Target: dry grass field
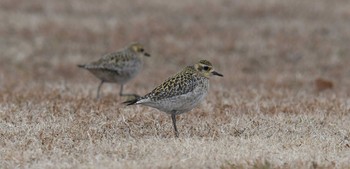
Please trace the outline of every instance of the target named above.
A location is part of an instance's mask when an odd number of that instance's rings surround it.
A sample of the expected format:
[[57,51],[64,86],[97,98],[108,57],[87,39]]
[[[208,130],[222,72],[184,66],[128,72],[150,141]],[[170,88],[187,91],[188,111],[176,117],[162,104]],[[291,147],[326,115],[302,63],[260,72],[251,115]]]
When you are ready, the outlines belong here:
[[[181,0],[173,1],[151,0],[146,1],[112,0],[0,0],[0,168],[163,168],[312,168],[350,168],[350,0]],[[179,139],[174,138],[170,116],[155,109],[141,106],[126,106],[121,104],[125,99],[118,96],[119,87],[116,83],[103,85],[100,101],[93,100],[99,81],[87,71],[77,68],[77,64],[90,62],[109,52],[116,50],[134,41],[142,42],[153,57],[146,58],[143,72],[125,86],[125,91],[145,94],[169,76],[200,59],[209,59],[224,77],[212,77],[209,95],[203,103],[191,112],[178,116]]]

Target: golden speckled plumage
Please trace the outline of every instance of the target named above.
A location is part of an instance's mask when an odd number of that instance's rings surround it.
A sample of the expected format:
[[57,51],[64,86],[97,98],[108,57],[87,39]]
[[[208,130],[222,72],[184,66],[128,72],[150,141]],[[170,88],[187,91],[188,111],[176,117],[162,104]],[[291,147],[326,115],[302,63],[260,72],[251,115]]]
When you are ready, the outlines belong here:
[[222,75],[214,70],[211,63],[206,60],[202,60],[194,65],[186,67],[181,71],[169,78],[149,93],[142,97],[137,98],[123,103],[130,105],[135,104],[141,104],[152,107],[156,108],[164,112],[171,114],[172,119],[174,127],[176,138],[178,135],[176,124],[176,120],[175,116],[189,111],[195,107],[199,103],[204,99],[207,94],[209,86],[209,77],[213,75],[222,76]]
[[145,96],[143,97],[148,98],[149,98],[153,101],[161,100],[161,99],[175,96],[185,94],[193,90],[197,81],[201,78],[204,78],[197,75],[196,76],[196,72],[193,66],[188,66],[185,68],[180,72],[169,78],[151,92]]
[[98,78],[102,81],[100,84],[97,91],[97,98],[99,98],[99,94],[100,88],[104,82],[119,83],[121,86],[119,94],[122,96],[127,95],[131,95],[129,94],[123,94],[123,85],[137,75],[141,69],[143,65],[143,56],[151,56],[147,53],[146,53],[142,45],[138,43],[134,43],[121,50],[107,54],[98,60],[89,64],[79,65],[79,67],[84,68],[88,70]]

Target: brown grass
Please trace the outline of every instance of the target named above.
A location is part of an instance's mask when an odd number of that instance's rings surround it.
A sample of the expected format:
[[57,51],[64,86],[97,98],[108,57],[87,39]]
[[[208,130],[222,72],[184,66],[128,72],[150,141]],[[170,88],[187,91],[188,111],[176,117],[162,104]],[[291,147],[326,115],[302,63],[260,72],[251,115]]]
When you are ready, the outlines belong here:
[[[299,0],[277,1],[273,0],[233,1],[222,0],[212,1],[162,1],[158,0],[142,1],[108,1],[2,0],[0,8],[0,168],[228,168],[350,168],[350,162],[350,28],[350,3],[346,0]],[[191,64],[202,58],[212,61],[217,70],[224,74],[225,78],[212,78],[209,96],[199,107],[178,117],[179,139],[173,138],[172,124],[169,116],[154,109],[140,106],[126,107],[120,103],[125,100],[117,96],[119,86],[111,84],[103,86],[101,101],[94,101],[95,91],[99,81],[90,74],[76,67],[76,64],[92,61],[104,54],[122,47],[132,41],[141,41],[154,57],[148,58],[143,72],[126,86],[126,90],[144,94],[167,77],[186,65]]]

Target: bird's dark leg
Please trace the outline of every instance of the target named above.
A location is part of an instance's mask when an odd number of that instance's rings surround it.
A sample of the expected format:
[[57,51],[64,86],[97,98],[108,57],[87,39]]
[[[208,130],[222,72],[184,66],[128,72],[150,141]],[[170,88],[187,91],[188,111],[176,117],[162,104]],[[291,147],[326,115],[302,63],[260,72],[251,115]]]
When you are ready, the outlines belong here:
[[121,96],[123,96],[123,84],[121,84],[119,94]]
[[173,124],[175,135],[175,136],[177,139],[179,135],[176,124],[176,116],[175,112],[171,114],[171,116]]
[[122,96],[132,96],[136,98],[141,97],[139,95],[135,94],[123,94],[123,84],[121,84],[119,95]]
[[98,100],[100,97],[99,93],[100,93],[101,86],[103,85],[104,81],[105,80],[101,80],[101,81],[98,87],[97,92],[96,100]]

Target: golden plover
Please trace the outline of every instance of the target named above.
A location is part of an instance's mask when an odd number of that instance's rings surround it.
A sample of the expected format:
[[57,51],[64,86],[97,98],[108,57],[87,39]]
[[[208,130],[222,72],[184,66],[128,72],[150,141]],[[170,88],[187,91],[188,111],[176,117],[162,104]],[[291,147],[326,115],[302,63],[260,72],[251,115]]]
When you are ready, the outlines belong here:
[[144,96],[131,100],[125,102],[127,105],[140,104],[152,107],[164,112],[170,114],[172,119],[175,135],[175,137],[178,137],[178,131],[176,125],[176,115],[184,113],[189,111],[195,107],[199,103],[204,99],[207,94],[209,86],[209,77],[213,75],[224,76],[214,70],[212,64],[206,60],[202,60],[197,63],[191,66],[187,66],[181,71],[169,78],[164,82],[149,93]]
[[121,85],[119,93],[120,96],[138,96],[135,94],[123,94],[123,88],[124,84],[136,76],[141,69],[143,65],[143,56],[151,56],[147,53],[142,45],[138,43],[132,43],[127,47],[119,51],[111,53],[105,55],[100,59],[94,62],[88,64],[78,65],[78,67],[84,68],[88,70],[98,78],[101,80],[97,90],[97,94],[96,98],[99,98],[100,89],[103,83],[106,82],[117,83]]

